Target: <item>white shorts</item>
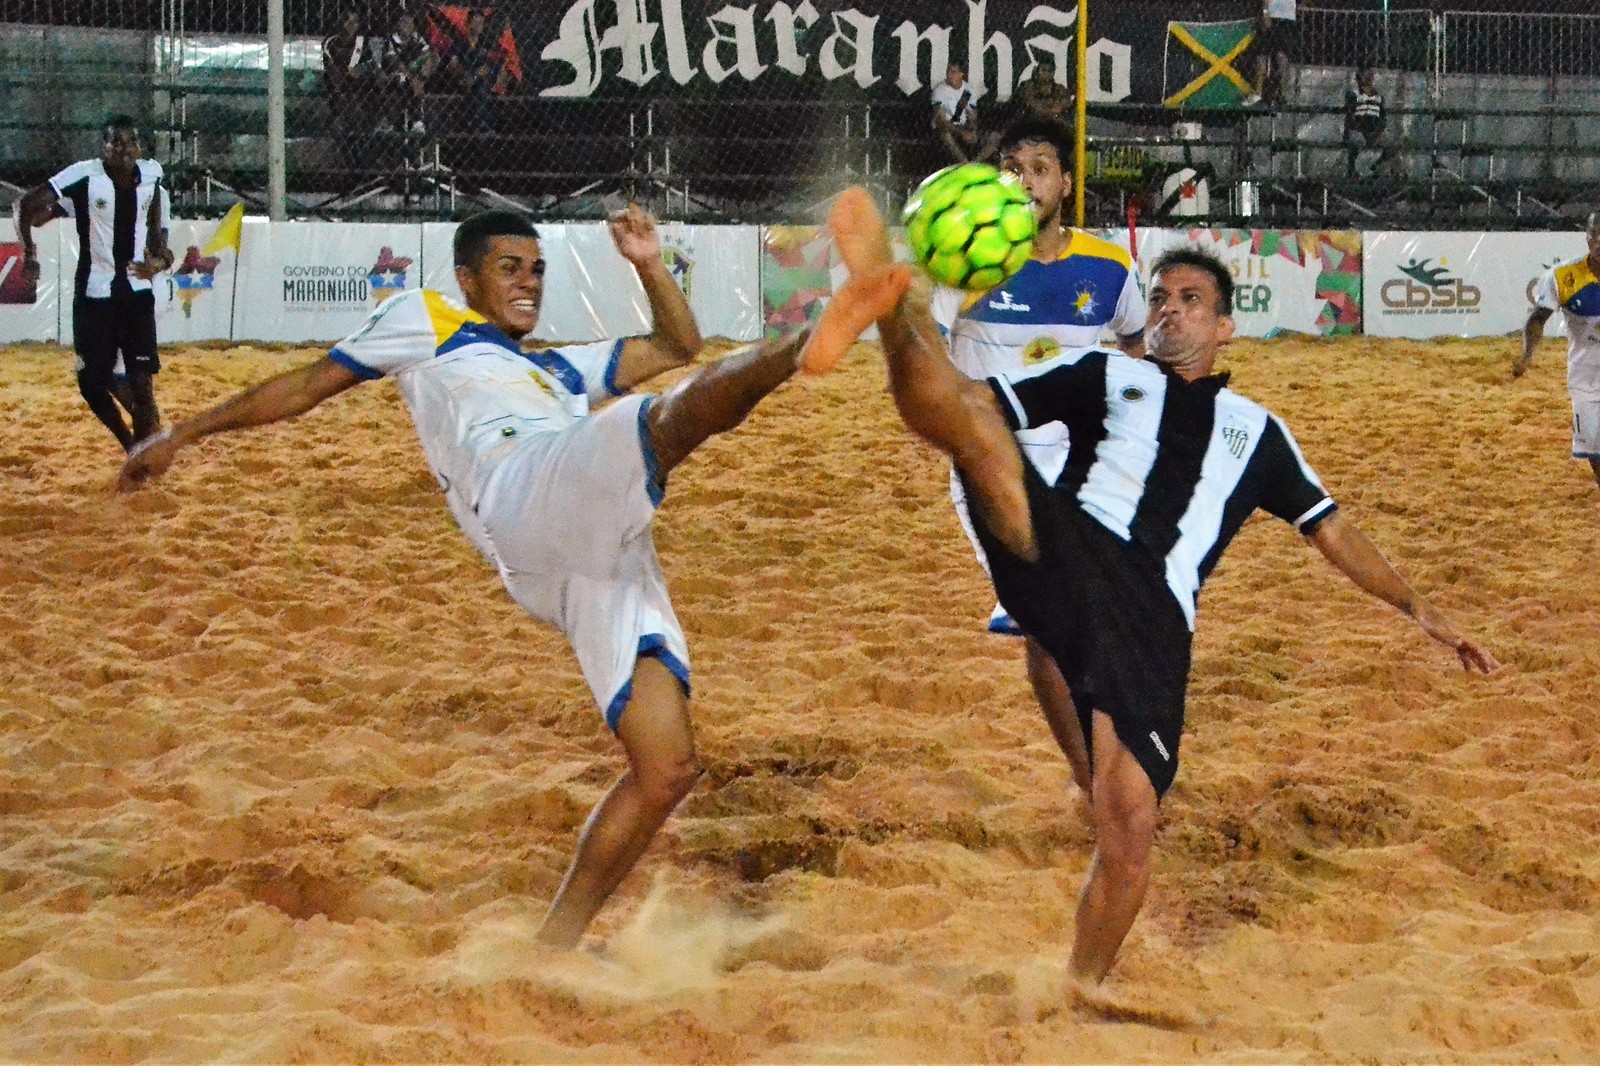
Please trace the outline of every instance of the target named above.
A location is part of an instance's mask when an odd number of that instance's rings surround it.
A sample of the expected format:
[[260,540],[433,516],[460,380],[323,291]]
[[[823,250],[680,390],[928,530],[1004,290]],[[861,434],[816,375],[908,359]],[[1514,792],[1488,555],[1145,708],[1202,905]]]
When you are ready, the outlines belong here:
[[651,522],[662,493],[644,419],[653,396],[629,396],[563,431],[529,435],[527,443],[500,462],[486,483],[477,507],[506,588],[525,611],[560,628],[572,645],[585,678],[613,732],[627,704],[638,658],[648,655],[659,659],[689,691],[689,659],[685,636],[673,610],[652,539]]
[[1600,459],[1600,394],[1570,393],[1573,410],[1573,431],[1572,454],[1574,458],[1587,459]]

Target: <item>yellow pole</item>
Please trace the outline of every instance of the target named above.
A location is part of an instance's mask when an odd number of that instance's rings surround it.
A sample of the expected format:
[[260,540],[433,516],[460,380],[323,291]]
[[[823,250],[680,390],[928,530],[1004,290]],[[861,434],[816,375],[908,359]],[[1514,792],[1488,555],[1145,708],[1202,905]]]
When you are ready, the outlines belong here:
[[1089,0],[1078,0],[1077,11],[1075,120],[1074,155],[1074,225],[1081,228],[1085,221],[1085,185],[1087,165],[1086,150],[1086,129],[1088,80],[1087,65]]

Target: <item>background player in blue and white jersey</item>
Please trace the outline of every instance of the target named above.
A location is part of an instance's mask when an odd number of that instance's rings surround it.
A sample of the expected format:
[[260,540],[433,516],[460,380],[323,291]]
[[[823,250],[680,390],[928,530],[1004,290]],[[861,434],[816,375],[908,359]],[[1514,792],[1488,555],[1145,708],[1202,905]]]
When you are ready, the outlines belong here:
[[[180,450],[211,434],[290,419],[365,380],[393,376],[451,510],[466,536],[496,565],[511,596],[531,614],[560,628],[574,648],[586,681],[628,758],[628,769],[588,817],[573,860],[540,932],[547,944],[572,947],[700,774],[688,711],[689,653],[656,556],[650,524],[671,472],[708,437],[732,428],[797,369],[799,336],[752,345],[696,370],[662,395],[623,395],[632,387],[689,362],[702,342],[684,296],[665,266],[654,221],[635,207],[611,219],[612,238],[643,284],[655,321],[651,335],[526,353],[519,342],[536,328],[546,266],[535,230],[522,216],[505,211],[483,213],[462,222],[454,238],[455,273],[467,307],[426,289],[394,296],[378,307],[361,328],[316,362],[275,377],[154,437],[130,454],[118,482],[125,491],[166,470]],[[594,414],[590,405],[621,396]]]
[[[1136,269],[1126,250],[1065,223],[1062,215],[1072,187],[1065,127],[1049,121],[1025,120],[1009,128],[1001,146],[1001,168],[1016,177],[1032,199],[1038,228],[1032,259],[998,288],[981,294],[940,287],[933,295],[933,315],[946,336],[951,359],[966,375],[977,379],[1024,369],[1111,337],[1135,357],[1141,353],[1147,310]],[[1079,786],[1088,792],[1088,757],[1067,692],[1051,658],[1030,638],[1024,651],[1030,682],[1055,737],[1069,759]],[[1019,433],[1024,452],[1048,483],[1059,477],[1067,455],[1067,431],[1059,422]],[[952,493],[962,523],[981,561],[983,554],[966,508],[960,479],[952,474]],[[988,623],[993,632],[1022,635],[1002,607],[996,607]]]
[[1521,359],[1513,365],[1513,375],[1519,377],[1525,373],[1543,336],[1544,324],[1558,309],[1564,314],[1568,335],[1568,387],[1573,410],[1573,458],[1587,459],[1596,482],[1600,487],[1600,212],[1589,214],[1586,228],[1587,256],[1554,267],[1541,277],[1535,289],[1535,304],[1524,326]]
[[[1284,424],[1267,410],[1227,388],[1227,375],[1212,373],[1220,346],[1232,338],[1232,276],[1220,261],[1192,248],[1166,254],[1153,267],[1146,361],[1098,347],[976,382],[955,370],[917,289],[879,322],[893,398],[908,427],[950,456],[966,485],[997,593],[1018,622],[1054,659],[1067,684],[1091,753],[1091,792],[1097,845],[1077,912],[1071,966],[1077,977],[1098,982],[1109,971],[1148,888],[1159,801],[1176,774],[1199,588],[1242,523],[1259,507],[1289,522],[1359,587],[1413,617],[1430,637],[1455,651],[1466,669],[1490,672],[1499,664],[1449,617],[1413,590],[1325,492]],[[1015,434],[1054,419],[1068,423],[1071,451],[1061,477],[1049,482],[1024,455]],[[885,242],[848,234],[840,242],[865,269]]]
[[[24,250],[23,270],[30,281],[38,278],[39,269],[32,229],[60,216],[75,220],[79,241],[79,262],[74,284],[73,323],[79,390],[89,407],[126,450],[156,432],[161,422],[153,390],[153,377],[160,369],[156,335],[156,302],[151,279],[172,265],[173,255],[165,240],[170,208],[160,163],[142,158],[139,136],[132,118],[116,116],[105,127],[100,158],[75,162],[23,196],[18,212],[19,234]],[[126,424],[117,402],[127,407],[133,425]]]

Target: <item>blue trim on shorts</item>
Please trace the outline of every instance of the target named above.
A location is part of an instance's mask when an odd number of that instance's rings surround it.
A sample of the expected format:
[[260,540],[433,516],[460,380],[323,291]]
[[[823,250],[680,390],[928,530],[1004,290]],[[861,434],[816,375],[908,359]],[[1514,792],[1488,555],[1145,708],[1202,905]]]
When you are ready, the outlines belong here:
[[1600,460],[1600,453],[1576,452],[1572,452],[1572,458],[1576,459],[1595,460]]
[[651,405],[657,398],[653,395],[645,396],[638,409],[637,422],[641,450],[646,472],[646,487],[653,506],[659,507],[664,497],[665,487],[660,472],[660,464],[651,441],[647,419],[647,415]]
[[1020,637],[1025,635],[1021,629],[1008,613],[1003,613],[999,616],[991,618],[987,626],[988,632],[999,635]]
[[[648,634],[640,638],[638,648],[638,658],[655,658],[665,666],[681,683],[686,699],[691,693],[690,677],[688,666],[676,657],[668,648],[665,637],[660,634]],[[604,711],[606,726],[613,732],[617,730],[622,714],[631,698],[632,688],[631,676]]]
[[604,387],[611,396],[622,396],[627,390],[618,386],[616,379],[616,375],[619,369],[624,347],[628,338],[620,338],[616,341],[613,353],[607,364],[604,376]]
[[328,355],[333,361],[354,373],[364,380],[375,380],[383,377],[382,373],[367,366],[339,348],[335,347],[329,351]]

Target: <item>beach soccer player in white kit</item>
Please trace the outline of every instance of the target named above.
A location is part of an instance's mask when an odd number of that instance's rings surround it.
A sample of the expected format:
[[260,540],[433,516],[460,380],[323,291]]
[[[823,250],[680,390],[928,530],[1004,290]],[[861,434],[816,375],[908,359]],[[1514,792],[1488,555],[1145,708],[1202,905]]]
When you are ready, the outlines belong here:
[[173,427],[136,448],[123,467],[118,486],[129,490],[168,469],[178,451],[211,434],[289,419],[366,379],[394,376],[450,508],[467,537],[496,565],[510,594],[531,614],[560,628],[572,644],[589,688],[627,753],[628,768],[587,819],[573,860],[540,931],[543,941],[571,948],[700,775],[688,710],[689,657],[684,635],[670,603],[650,527],[669,474],[703,441],[738,424],[762,398],[788,379],[824,336],[837,335],[835,358],[888,302],[854,308],[845,300],[823,317],[805,348],[803,333],[751,345],[699,368],[661,395],[626,395],[593,414],[589,407],[691,360],[702,342],[685,298],[664,265],[653,219],[631,207],[609,223],[617,250],[637,271],[655,317],[653,334],[599,343],[524,353],[520,342],[538,323],[545,265],[536,232],[520,214],[493,210],[467,219],[455,235],[456,277],[468,306],[426,289],[395,295],[376,309],[361,328],[315,363],[284,373]]

